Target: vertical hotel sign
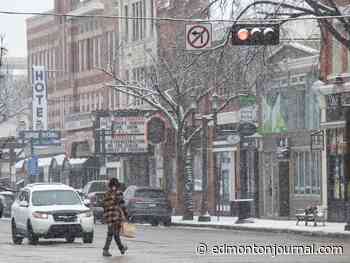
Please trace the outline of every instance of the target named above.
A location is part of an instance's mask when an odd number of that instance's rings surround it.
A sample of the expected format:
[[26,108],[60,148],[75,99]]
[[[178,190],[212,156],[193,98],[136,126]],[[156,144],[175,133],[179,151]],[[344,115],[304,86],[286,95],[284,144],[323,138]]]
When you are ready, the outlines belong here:
[[33,81],[33,99],[32,97],[33,103],[33,130],[47,130],[47,97],[46,72],[44,66],[33,66],[33,71],[32,69],[33,75],[32,77]]

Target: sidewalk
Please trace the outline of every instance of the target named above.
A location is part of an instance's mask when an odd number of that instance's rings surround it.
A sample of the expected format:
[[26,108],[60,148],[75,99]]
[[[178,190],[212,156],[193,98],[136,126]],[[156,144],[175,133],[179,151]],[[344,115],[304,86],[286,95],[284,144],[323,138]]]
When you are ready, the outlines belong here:
[[248,220],[253,222],[239,224],[235,224],[237,217],[219,217],[219,222],[216,216],[211,216],[211,222],[198,222],[198,217],[194,217],[195,220],[183,221],[181,216],[172,216],[172,225],[177,226],[199,227],[223,229],[236,230],[241,230],[269,232],[287,233],[300,234],[312,236],[332,237],[341,238],[345,238],[350,240],[350,231],[344,231],[344,227],[346,223],[334,223],[326,222],[326,225],[324,227],[321,222],[315,227],[313,226],[313,222],[309,222],[308,226],[305,226],[304,222],[300,222],[298,226],[296,224],[296,220],[278,220],[262,219],[252,218]]

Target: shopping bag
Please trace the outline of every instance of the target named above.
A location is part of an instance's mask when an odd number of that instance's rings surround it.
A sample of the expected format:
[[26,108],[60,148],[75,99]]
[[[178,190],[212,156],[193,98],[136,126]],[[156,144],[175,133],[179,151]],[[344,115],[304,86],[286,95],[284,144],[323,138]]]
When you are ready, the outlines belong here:
[[135,238],[136,236],[136,228],[134,224],[130,224],[130,223],[125,222],[123,223],[122,224],[120,234],[121,236],[129,238]]

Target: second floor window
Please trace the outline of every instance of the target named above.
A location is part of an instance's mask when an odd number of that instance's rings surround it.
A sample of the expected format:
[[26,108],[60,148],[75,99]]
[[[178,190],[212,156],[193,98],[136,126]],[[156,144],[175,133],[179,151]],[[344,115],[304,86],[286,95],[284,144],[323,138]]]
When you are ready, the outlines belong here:
[[[136,41],[144,39],[145,35],[144,25],[145,21],[142,19],[133,19],[133,41]],[[144,17],[145,8],[142,1],[139,1],[132,4],[132,11],[133,17],[140,18]]]

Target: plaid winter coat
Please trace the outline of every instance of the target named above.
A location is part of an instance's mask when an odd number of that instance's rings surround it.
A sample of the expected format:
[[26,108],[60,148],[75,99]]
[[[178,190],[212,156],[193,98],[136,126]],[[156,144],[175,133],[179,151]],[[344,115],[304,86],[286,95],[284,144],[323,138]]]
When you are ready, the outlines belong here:
[[111,191],[107,191],[104,197],[103,203],[104,213],[104,222],[107,224],[121,224],[121,222],[126,220],[127,214],[126,216],[126,211],[123,205],[124,203],[123,197],[123,193],[120,191],[115,192]]

